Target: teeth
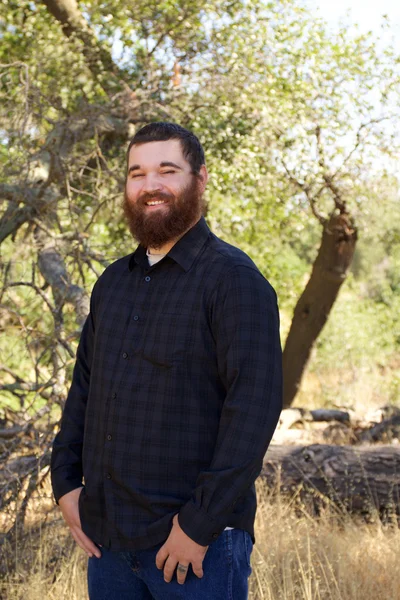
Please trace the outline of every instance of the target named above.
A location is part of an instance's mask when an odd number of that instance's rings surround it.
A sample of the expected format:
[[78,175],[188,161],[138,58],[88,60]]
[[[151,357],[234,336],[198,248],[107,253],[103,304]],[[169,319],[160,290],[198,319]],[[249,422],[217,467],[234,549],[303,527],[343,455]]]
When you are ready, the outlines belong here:
[[152,206],[153,205],[163,204],[165,202],[163,201],[150,201],[145,204]]

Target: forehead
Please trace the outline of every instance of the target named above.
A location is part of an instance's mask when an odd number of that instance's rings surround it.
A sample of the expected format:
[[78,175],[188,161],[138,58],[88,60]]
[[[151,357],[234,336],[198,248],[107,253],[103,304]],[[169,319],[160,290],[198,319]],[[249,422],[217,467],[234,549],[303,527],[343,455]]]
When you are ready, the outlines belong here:
[[157,167],[161,162],[168,161],[173,162],[184,168],[189,165],[183,155],[180,140],[168,140],[166,141],[160,141],[150,142],[138,145],[133,145],[130,150],[128,160],[128,167],[134,164],[137,164],[145,168]]

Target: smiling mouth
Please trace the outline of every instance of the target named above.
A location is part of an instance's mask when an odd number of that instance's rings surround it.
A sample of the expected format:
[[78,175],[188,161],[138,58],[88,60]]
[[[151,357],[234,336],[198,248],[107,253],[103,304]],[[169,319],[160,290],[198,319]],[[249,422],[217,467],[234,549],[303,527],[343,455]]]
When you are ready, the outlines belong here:
[[163,200],[160,200],[156,201],[149,201],[145,203],[148,206],[154,206],[163,204],[167,203]]

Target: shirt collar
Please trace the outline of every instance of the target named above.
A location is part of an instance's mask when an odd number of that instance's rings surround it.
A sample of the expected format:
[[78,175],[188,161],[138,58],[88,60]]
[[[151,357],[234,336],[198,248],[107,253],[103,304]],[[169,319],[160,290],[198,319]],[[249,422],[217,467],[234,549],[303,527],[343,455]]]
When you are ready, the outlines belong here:
[[[202,248],[210,233],[210,230],[203,215],[198,222],[179,239],[167,254],[186,271],[190,269],[192,265]],[[129,270],[132,271],[135,263],[148,268],[148,262],[146,254],[146,248],[140,244],[130,258],[129,263]]]

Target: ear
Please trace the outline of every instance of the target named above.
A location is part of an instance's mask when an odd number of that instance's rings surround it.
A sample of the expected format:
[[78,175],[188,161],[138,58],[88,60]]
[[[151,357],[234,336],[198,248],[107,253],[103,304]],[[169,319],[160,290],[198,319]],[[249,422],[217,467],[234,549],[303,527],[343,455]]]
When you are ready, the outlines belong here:
[[198,176],[199,181],[200,181],[201,188],[201,192],[202,194],[205,190],[208,180],[209,177],[207,169],[205,165],[203,164],[200,168]]

